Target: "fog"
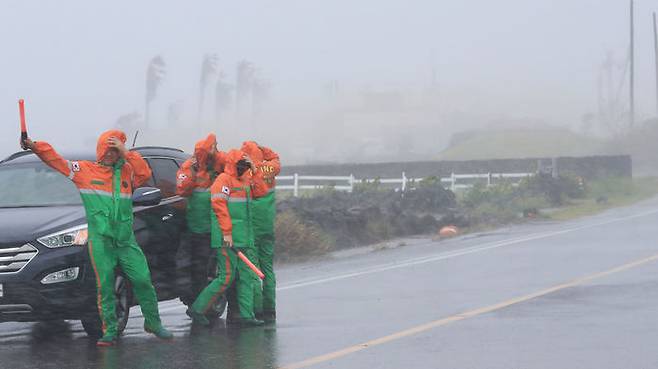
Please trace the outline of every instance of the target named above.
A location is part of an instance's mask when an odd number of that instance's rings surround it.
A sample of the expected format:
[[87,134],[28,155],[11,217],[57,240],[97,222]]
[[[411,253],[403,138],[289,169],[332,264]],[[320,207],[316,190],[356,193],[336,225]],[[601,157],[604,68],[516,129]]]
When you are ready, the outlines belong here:
[[[628,51],[628,0],[461,1],[415,0],[251,1],[62,1],[0,0],[0,118],[0,157],[18,150],[18,98],[26,98],[29,131],[34,138],[51,141],[61,152],[91,147],[101,131],[118,125],[131,137],[137,127],[141,130],[137,145],[170,145],[191,151],[193,142],[209,131],[217,132],[222,149],[235,146],[245,139],[254,139],[281,152],[285,163],[400,161],[437,158],[455,132],[486,129],[563,127],[593,137],[606,137],[611,131],[591,115],[600,110],[600,69],[608,54],[624,66]],[[651,12],[658,10],[658,1],[636,0],[636,114],[638,122],[656,116]],[[160,84],[150,92],[148,128],[144,122],[147,66],[158,55],[164,60]],[[203,103],[199,110],[202,63],[205,55],[217,55],[216,68],[209,64]],[[242,60],[249,63],[238,82],[238,65]],[[622,89],[619,106],[628,106],[626,89]]]

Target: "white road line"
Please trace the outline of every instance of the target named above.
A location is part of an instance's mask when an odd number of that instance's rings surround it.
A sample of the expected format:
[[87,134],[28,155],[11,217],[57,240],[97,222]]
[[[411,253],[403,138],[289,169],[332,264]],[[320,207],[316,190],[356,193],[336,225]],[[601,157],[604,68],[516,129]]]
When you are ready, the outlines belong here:
[[500,302],[466,311],[389,334],[324,354],[315,356],[292,364],[283,366],[277,369],[301,369],[336,360],[371,348],[414,336],[455,322],[461,321],[503,309],[514,305],[519,304],[554,293],[618,273],[642,266],[658,260],[658,253],[650,256],[627,263],[608,270],[588,275],[547,288]]
[[[321,284],[336,281],[397,269],[429,263],[503,247],[540,239],[548,238],[581,230],[625,221],[658,213],[658,209],[632,215],[557,231],[538,233],[523,237],[499,241],[448,252],[441,253],[437,255],[411,259],[404,261],[382,265],[365,269],[360,271],[338,275],[330,277],[298,281],[277,288],[277,291],[283,291]],[[178,305],[160,309],[161,312],[173,311],[186,308],[182,303]]]
[[492,249],[504,247],[530,241],[547,238],[577,231],[584,229],[596,227],[622,221],[654,214],[658,213],[657,209],[652,211],[629,216],[572,228],[558,231],[539,233],[515,239],[511,239],[494,242],[453,251],[447,252],[432,256],[413,259],[397,263],[382,265],[356,272],[325,278],[297,282],[277,288],[277,291],[281,291],[325,283],[349,278],[417,265],[438,261],[475,253]]

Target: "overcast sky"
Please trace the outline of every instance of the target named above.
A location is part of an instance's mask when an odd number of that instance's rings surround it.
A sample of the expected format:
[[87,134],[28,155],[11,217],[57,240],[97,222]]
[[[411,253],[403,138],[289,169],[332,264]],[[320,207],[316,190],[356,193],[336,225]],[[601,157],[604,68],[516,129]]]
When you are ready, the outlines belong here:
[[[80,128],[89,126],[94,133],[112,124],[120,114],[143,110],[145,69],[149,59],[160,53],[167,63],[167,78],[160,98],[167,102],[181,100],[193,105],[197,95],[201,58],[206,52],[218,53],[221,65],[233,76],[236,61],[246,58],[254,62],[271,82],[277,101],[290,101],[321,92],[323,84],[335,79],[348,88],[403,89],[423,88],[429,81],[431,59],[437,68],[439,85],[445,90],[480,96],[488,107],[494,106],[501,114],[513,110],[557,124],[576,123],[583,114],[596,110],[596,82],[600,64],[609,49],[622,59],[628,49],[628,0],[513,0],[491,1],[394,0],[144,1],[124,0],[102,1],[76,0],[0,0],[0,89],[1,145],[15,145],[18,125],[16,102],[19,97],[26,98],[32,135],[47,138],[55,129],[72,137],[69,143],[74,144]],[[658,0],[636,0],[638,113],[642,118],[655,114],[651,11],[658,10]],[[0,155],[14,150],[3,148]]]

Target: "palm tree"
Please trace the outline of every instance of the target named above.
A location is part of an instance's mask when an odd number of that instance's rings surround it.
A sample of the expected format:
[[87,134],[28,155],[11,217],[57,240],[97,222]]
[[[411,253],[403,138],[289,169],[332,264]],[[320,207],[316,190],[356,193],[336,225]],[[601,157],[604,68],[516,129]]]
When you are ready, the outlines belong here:
[[217,70],[218,58],[216,54],[205,54],[202,64],[200,80],[199,106],[198,109],[198,122],[201,123],[202,119],[203,106],[205,98],[205,93],[208,84],[210,80]]
[[252,86],[252,113],[254,116],[259,114],[261,112],[264,102],[270,97],[271,85],[270,81],[259,76],[254,79]]
[[225,73],[220,72],[218,78],[215,89],[215,118],[217,122],[220,122],[223,114],[230,107],[232,100],[233,86],[226,82],[225,77]]
[[184,103],[182,100],[179,100],[169,104],[168,109],[168,114],[167,119],[169,129],[170,128],[178,127],[180,124]]
[[242,106],[248,103],[244,101],[251,98],[253,87],[253,83],[255,71],[253,64],[246,60],[243,60],[237,64],[236,87],[236,111],[239,115],[242,109]]
[[150,108],[150,104],[156,97],[158,88],[162,83],[166,74],[166,64],[162,56],[158,55],[153,58],[149,63],[147,68],[146,77],[145,111],[145,127],[149,127]]

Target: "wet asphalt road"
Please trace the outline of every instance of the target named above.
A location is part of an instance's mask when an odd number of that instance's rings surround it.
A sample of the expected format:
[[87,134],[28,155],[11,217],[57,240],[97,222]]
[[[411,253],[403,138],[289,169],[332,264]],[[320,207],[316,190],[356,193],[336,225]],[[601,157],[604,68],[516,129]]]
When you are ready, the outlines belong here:
[[52,324],[0,323],[0,368],[323,368],[656,368],[658,363],[658,198],[638,205],[571,222],[539,222],[441,242],[424,239],[405,240],[405,246],[371,252],[361,250],[347,252],[331,260],[279,267],[279,322],[273,327],[241,329],[224,327],[223,321],[212,329],[192,329],[181,304],[176,301],[162,302],[161,307],[164,323],[175,332],[176,340],[166,344],[142,332],[139,308],[132,309],[128,330],[117,347],[99,350],[85,336],[78,322],[61,322]]

